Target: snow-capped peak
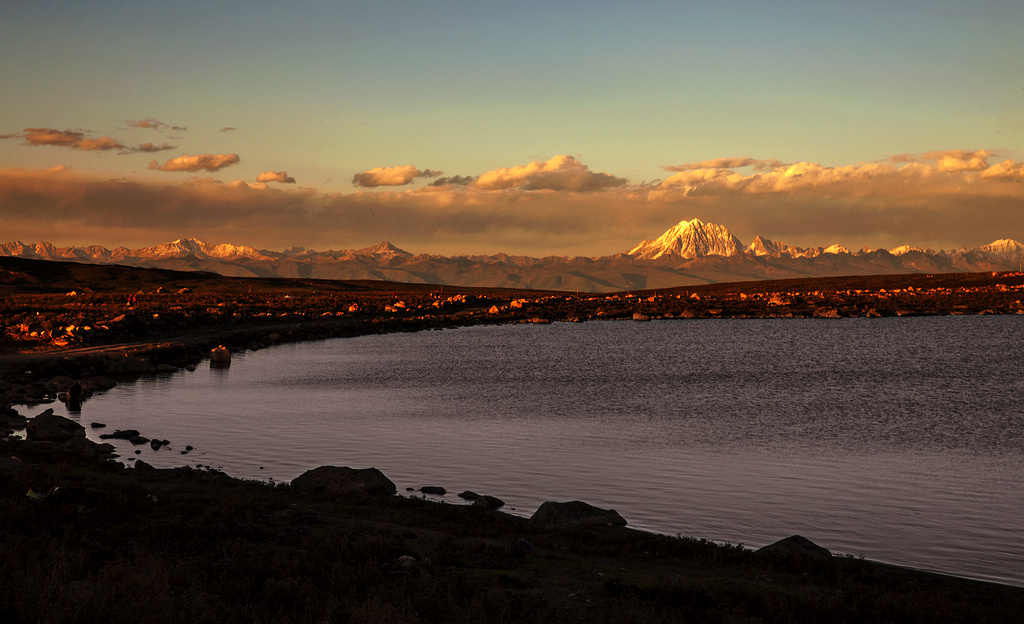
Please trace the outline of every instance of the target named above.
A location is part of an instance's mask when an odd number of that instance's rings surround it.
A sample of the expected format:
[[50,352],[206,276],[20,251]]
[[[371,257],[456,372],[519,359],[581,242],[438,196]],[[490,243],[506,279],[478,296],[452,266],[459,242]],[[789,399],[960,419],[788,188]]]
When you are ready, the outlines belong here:
[[412,256],[411,253],[401,249],[394,245],[389,241],[385,240],[378,244],[364,249],[357,250],[357,253],[369,254],[375,256],[381,256],[389,258],[397,256]]
[[731,256],[737,255],[743,244],[723,226],[714,224],[705,224],[697,218],[690,221],[682,221],[668,230],[657,239],[650,241],[643,241],[627,254],[645,260],[652,260],[667,256],[676,256],[688,259],[710,255]]

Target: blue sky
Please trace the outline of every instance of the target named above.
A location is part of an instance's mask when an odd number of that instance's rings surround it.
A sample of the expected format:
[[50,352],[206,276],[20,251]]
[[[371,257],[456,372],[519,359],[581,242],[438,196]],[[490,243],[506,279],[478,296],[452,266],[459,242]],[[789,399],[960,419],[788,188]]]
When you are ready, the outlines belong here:
[[[4,85],[0,122],[0,168],[25,170],[23,177],[61,165],[81,179],[125,179],[141,184],[181,185],[194,176],[210,183],[255,182],[262,172],[285,172],[296,184],[271,184],[274,194],[369,195],[383,207],[361,230],[352,214],[336,222],[349,229],[329,237],[321,225],[287,233],[299,240],[279,240],[268,229],[237,243],[354,247],[386,233],[391,195],[424,189],[440,176],[472,177],[571,154],[584,168],[626,181],[613,190],[620,195],[673,174],[665,168],[740,156],[834,168],[877,162],[905,153],[934,164],[922,155],[954,150],[987,151],[986,167],[1024,158],[1024,5],[1018,2],[771,2],[605,2],[436,3],[236,2],[42,2],[5,2],[0,10],[0,84]],[[759,222],[751,205],[731,215],[724,205],[681,201],[649,211],[602,190],[592,199],[613,215],[623,242],[607,235],[573,240],[558,226],[529,235],[529,214],[503,236],[497,222],[470,236],[446,226],[406,238],[412,250],[515,251],[550,243],[549,253],[584,252],[590,239],[594,254],[631,246],[633,236],[652,238],[679,219],[716,217],[745,240],[768,230],[794,244],[884,245],[912,232],[885,230],[881,221],[836,231],[800,229],[806,215],[776,207]],[[1019,216],[1009,222],[1007,209],[986,215],[989,231],[926,233],[920,244],[979,244],[987,237],[1024,237]],[[84,149],[81,144],[32,143],[29,128],[76,132],[134,149]],[[403,165],[424,173],[403,184],[359,187],[353,181],[360,172]],[[149,244],[171,233],[169,215],[161,228],[89,229],[93,237]],[[216,170],[161,167],[172,157],[235,154],[238,162]],[[35,236],[41,228],[24,220],[3,219],[3,209],[18,212],[18,196],[0,194],[0,220],[11,239]],[[246,231],[193,221],[184,213],[178,229],[183,235],[222,236]],[[576,197],[543,197],[544,211],[565,211],[565,219],[586,218]],[[498,205],[481,197],[460,199],[500,214],[513,202],[505,192]],[[96,243],[58,231],[65,244]],[[133,148],[145,143],[169,148],[151,152]],[[1010,203],[1021,198],[1003,188]]]

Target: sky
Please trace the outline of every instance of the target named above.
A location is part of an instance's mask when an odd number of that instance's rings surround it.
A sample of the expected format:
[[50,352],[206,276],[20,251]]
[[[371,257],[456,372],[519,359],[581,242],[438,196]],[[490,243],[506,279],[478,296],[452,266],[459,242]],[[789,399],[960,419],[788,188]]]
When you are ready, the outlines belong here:
[[958,248],[1024,237],[1024,6],[1019,0],[822,2],[818,1],[610,2],[603,0],[500,3],[473,1],[347,3],[324,1],[3,0],[0,11],[0,240],[136,248],[189,237],[268,249],[358,249],[386,240],[413,253],[595,256],[623,252],[687,219],[723,224],[746,244],[756,235],[798,246]]

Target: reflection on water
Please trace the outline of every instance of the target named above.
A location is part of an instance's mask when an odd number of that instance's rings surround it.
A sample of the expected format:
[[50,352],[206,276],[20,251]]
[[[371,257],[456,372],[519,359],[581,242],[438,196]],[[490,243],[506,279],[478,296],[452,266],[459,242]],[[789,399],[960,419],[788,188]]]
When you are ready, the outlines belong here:
[[[80,418],[172,441],[175,451],[142,449],[141,456],[154,465],[211,464],[239,477],[288,480],[317,465],[377,466],[403,488],[438,485],[500,496],[517,513],[528,515],[544,500],[581,500],[619,510],[631,526],[759,546],[797,532],[836,552],[1024,585],[1020,482],[1024,476],[1024,340],[1020,317],[985,316],[888,319],[633,322],[505,326],[365,337],[283,346],[235,357],[231,367],[149,378],[86,401]],[[118,447],[125,459],[135,457],[129,444]],[[185,457],[178,452],[188,443],[197,448]]]

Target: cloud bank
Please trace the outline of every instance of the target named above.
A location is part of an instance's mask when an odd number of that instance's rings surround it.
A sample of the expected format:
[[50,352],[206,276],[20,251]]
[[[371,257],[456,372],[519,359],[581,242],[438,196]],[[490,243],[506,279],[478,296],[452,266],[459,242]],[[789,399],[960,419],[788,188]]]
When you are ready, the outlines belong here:
[[[533,255],[602,255],[624,252],[642,240],[656,237],[680,220],[696,218],[725,225],[746,243],[757,235],[799,246],[841,244],[852,249],[911,245],[934,248],[974,247],[1002,238],[1024,239],[1024,164],[986,150],[951,150],[835,167],[807,161],[775,165],[765,171],[746,158],[707,160],[684,167],[658,184],[632,184],[609,173],[595,173],[574,157],[562,156],[451,179],[444,184],[392,189],[418,170],[414,167],[379,168],[368,181],[385,188],[337,194],[267,184],[289,178],[285,172],[266,171],[253,183],[195,178],[176,183],[119,179],[100,179],[65,169],[39,170],[0,169],[0,228],[11,237],[62,244],[151,245],[186,236],[279,250],[297,245],[319,249],[364,247],[387,239],[410,251],[449,254],[506,252]],[[238,162],[236,154],[204,155],[174,158],[158,168],[168,171],[214,171]],[[54,241],[55,231],[74,238]]]

